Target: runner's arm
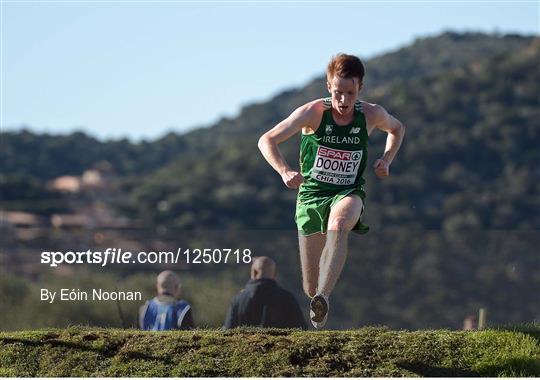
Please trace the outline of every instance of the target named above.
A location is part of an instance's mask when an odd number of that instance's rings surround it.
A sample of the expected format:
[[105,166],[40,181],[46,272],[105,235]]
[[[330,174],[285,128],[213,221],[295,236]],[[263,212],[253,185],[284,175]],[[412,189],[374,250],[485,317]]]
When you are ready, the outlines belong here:
[[387,177],[389,174],[389,167],[401,145],[405,134],[405,127],[402,123],[387,112],[383,107],[376,105],[375,108],[375,127],[387,133],[386,145],[384,153],[381,158],[376,160],[374,167],[376,175],[381,178]]
[[258,142],[258,146],[262,154],[267,161],[281,176],[288,188],[298,188],[303,181],[303,177],[289,166],[280,151],[278,145],[287,140],[297,133],[301,131],[302,127],[308,126],[312,126],[312,121],[315,111],[314,103],[309,103],[298,108],[288,117],[273,128],[261,136]]

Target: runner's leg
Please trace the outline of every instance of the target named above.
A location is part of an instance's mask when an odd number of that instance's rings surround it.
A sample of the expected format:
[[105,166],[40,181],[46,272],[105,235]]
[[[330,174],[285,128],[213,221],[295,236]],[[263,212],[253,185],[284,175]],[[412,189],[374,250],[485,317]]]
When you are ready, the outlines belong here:
[[361,214],[363,202],[361,198],[356,195],[350,195],[343,198],[332,207],[329,218],[326,243],[321,256],[319,278],[317,289],[317,293],[321,293],[328,297],[332,291],[341,273],[347,256],[348,240],[348,234],[356,224]]
[[303,289],[306,295],[311,298],[316,294],[319,275],[319,264],[322,252],[325,245],[326,237],[323,233],[318,233],[307,236],[305,236],[299,233],[299,242],[303,284]]

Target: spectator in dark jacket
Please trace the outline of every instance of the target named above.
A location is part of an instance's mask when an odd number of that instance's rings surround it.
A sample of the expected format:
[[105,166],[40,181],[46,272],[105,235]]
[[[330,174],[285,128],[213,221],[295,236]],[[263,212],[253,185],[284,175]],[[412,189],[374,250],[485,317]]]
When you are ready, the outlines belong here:
[[176,329],[185,330],[195,328],[190,304],[183,300],[179,300],[181,286],[180,279],[174,272],[167,270],[160,273],[157,278],[157,296],[145,303],[141,308],[139,312],[139,327],[144,330],[158,331]]
[[251,278],[246,285],[234,298],[230,306],[224,325],[225,329],[241,326],[271,327],[282,328],[298,328],[307,329],[307,325],[302,314],[299,306],[292,294],[278,285],[275,280],[276,272],[276,266],[274,261],[268,257],[263,256],[255,258],[252,264],[251,271]]

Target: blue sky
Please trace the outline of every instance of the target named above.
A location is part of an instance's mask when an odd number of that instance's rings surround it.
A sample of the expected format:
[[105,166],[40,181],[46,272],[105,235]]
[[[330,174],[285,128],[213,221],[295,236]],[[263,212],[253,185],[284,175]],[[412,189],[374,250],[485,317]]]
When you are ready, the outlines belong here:
[[243,105],[268,99],[283,90],[302,85],[324,72],[328,59],[337,52],[346,52],[369,58],[413,42],[415,38],[436,35],[446,30],[533,34],[539,34],[539,2],[329,2],[295,3],[197,2],[45,1],[2,1],[2,49],[1,124],[4,129],[17,129],[25,126],[39,132],[66,133],[79,129],[103,139],[125,137],[133,139],[156,138],[172,130],[181,132],[191,128],[210,125],[222,116],[235,116]]

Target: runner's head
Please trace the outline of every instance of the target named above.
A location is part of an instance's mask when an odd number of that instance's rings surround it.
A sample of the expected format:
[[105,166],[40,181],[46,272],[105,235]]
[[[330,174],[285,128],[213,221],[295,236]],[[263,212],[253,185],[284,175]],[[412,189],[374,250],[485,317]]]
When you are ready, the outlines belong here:
[[327,86],[332,98],[332,106],[339,114],[346,115],[354,111],[354,104],[362,87],[365,70],[362,61],[356,56],[340,53],[332,58],[327,68]]
[[276,275],[276,265],[274,261],[270,258],[266,256],[261,256],[255,258],[252,263],[251,270],[251,279],[260,279],[265,278],[274,279]]
[[160,273],[157,277],[157,291],[158,295],[170,295],[168,296],[178,297],[180,293],[181,284],[180,279],[173,271],[167,270]]

